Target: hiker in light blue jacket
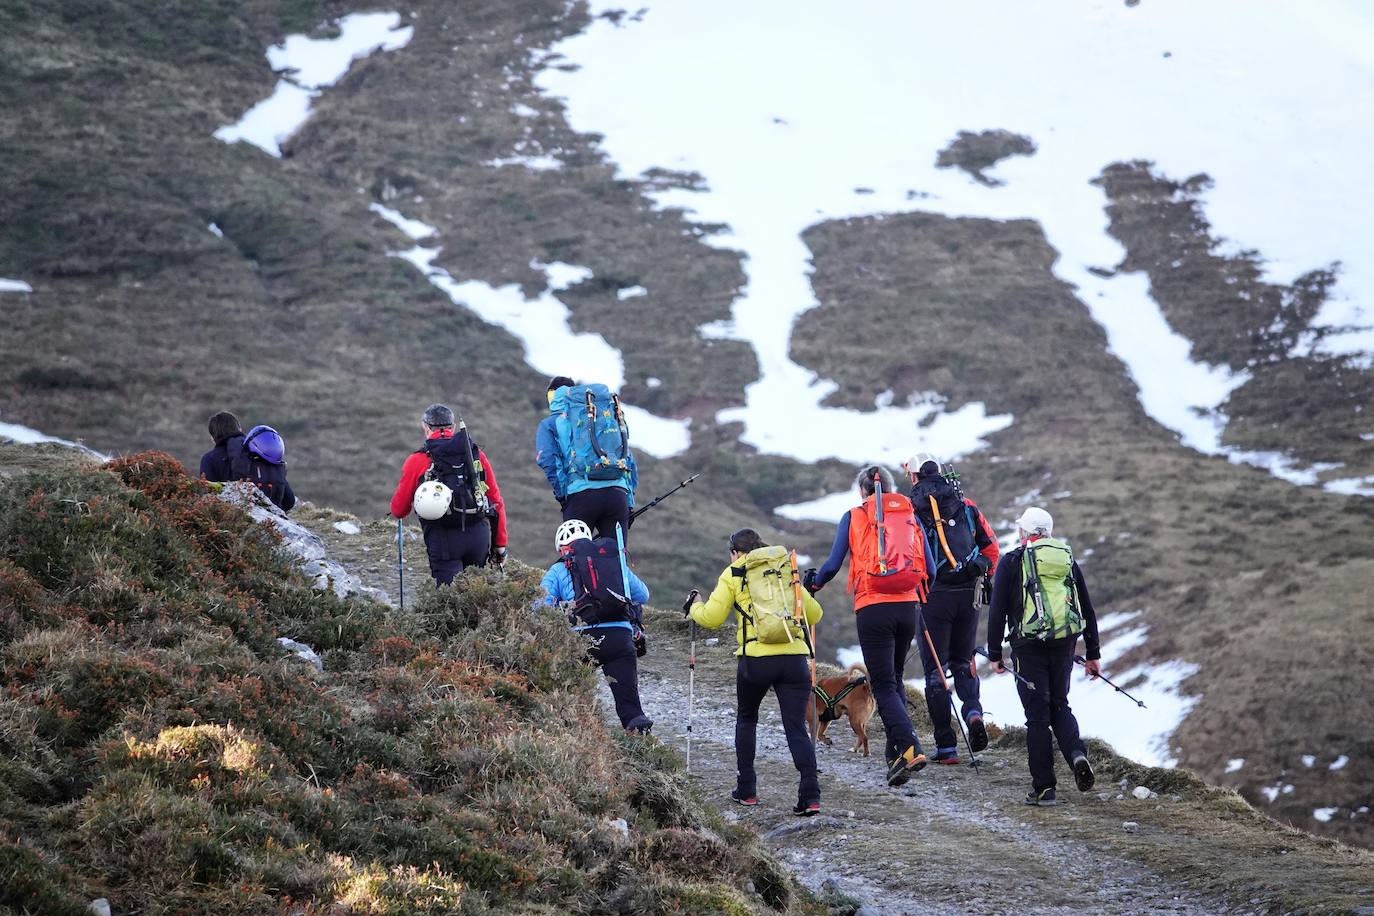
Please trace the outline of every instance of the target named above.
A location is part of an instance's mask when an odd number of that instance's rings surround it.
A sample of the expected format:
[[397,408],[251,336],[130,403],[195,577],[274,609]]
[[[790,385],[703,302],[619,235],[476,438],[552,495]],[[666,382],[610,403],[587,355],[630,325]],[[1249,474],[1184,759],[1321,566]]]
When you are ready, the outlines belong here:
[[[551,413],[540,422],[536,435],[536,459],[561,507],[563,520],[580,519],[593,529],[597,537],[613,537],[617,522],[627,537],[631,522],[630,514],[638,481],[636,464],[628,443],[628,433],[617,397],[603,385],[579,385],[567,376],[555,376],[550,382],[547,394]],[[594,416],[588,416],[589,397]]]

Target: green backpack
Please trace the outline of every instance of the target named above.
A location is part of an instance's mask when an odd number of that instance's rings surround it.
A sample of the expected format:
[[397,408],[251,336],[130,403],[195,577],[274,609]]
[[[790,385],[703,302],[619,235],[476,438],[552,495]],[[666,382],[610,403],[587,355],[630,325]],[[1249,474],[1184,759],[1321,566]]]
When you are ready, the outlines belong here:
[[1080,601],[1073,575],[1073,559],[1071,549],[1062,540],[1045,537],[1026,544],[1021,559],[1023,586],[1023,613],[1017,629],[1017,636],[1045,641],[1075,636],[1083,633],[1084,621],[1080,608]]
[[794,618],[796,598],[794,583],[795,567],[787,549],[779,544],[751,551],[732,570],[733,574],[742,579],[742,586],[750,597],[751,613],[747,614],[737,604],[736,609],[751,626],[754,634],[751,638],[763,644],[787,644],[806,637]]

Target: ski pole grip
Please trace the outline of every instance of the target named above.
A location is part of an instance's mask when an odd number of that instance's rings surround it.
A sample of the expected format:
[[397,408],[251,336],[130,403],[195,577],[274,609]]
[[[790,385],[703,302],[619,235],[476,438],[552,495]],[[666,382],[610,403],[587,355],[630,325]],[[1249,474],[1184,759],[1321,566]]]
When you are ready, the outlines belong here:
[[699,598],[700,593],[697,589],[693,588],[689,592],[682,606],[684,616],[689,616],[692,604]]

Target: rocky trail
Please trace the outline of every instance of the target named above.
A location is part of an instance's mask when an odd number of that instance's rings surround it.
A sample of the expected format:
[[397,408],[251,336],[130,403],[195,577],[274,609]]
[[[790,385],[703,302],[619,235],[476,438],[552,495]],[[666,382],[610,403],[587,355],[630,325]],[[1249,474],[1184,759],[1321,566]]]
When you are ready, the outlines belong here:
[[[729,820],[751,825],[804,885],[831,901],[846,899],[867,916],[921,912],[1047,913],[1137,913],[1374,912],[1374,855],[1274,822],[1231,791],[1209,786],[1188,772],[1139,766],[1090,741],[1098,785],[1081,794],[1060,760],[1058,807],[1033,809],[1021,803],[1028,786],[1023,731],[1014,728],[994,737],[978,768],[930,765],[897,790],[886,786],[881,722],[875,714],[867,729],[875,756],[865,758],[849,751],[854,736],[844,718],[830,725],[834,745],[818,747],[823,799],[821,816],[799,819],[791,813],[797,781],[772,697],[763,703],[758,738],[759,807],[744,809],[728,799],[734,780],[734,632],[729,625],[717,632],[698,631],[691,775],[701,794]],[[680,613],[648,610],[649,653],[640,661],[641,694],[657,738],[686,752],[689,630]],[[363,520],[307,505],[292,518],[321,537],[333,558],[357,576],[364,590],[395,594],[395,525]],[[422,545],[407,532],[407,593],[429,587]],[[913,720],[929,751],[930,729],[918,692],[911,692]],[[988,709],[991,721],[1020,724],[1020,709]],[[609,689],[600,688],[608,720],[614,721]]]

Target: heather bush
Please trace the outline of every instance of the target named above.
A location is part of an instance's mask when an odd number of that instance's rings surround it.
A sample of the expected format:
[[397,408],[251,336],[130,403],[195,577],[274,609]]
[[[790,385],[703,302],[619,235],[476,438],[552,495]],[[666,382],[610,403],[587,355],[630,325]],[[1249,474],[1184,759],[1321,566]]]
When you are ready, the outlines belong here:
[[[512,562],[504,573],[470,570],[450,588],[426,588],[406,612],[315,591],[291,566],[272,531],[223,502],[166,456],[151,452],[94,467],[44,470],[0,481],[0,912],[78,913],[91,897],[108,896],[116,912],[432,913],[567,910],[749,912],[741,887],[752,880],[772,907],[787,908],[791,886],[747,831],[729,831],[690,791],[676,755],[654,740],[610,734],[595,701],[596,674],[585,662],[582,643],[557,612],[535,609],[539,572]],[[305,641],[326,659],[322,674],[277,644],[278,635]],[[629,842],[608,825],[618,817],[633,825]]]

